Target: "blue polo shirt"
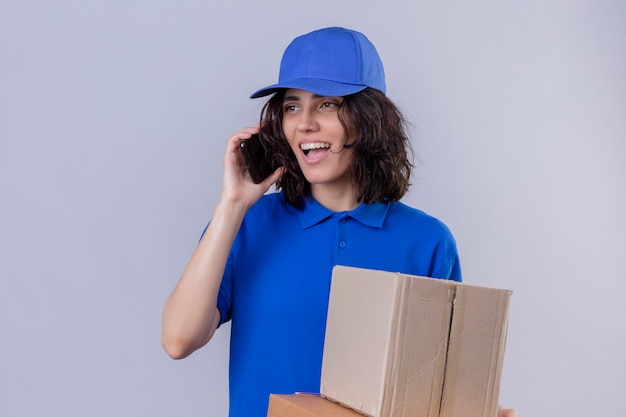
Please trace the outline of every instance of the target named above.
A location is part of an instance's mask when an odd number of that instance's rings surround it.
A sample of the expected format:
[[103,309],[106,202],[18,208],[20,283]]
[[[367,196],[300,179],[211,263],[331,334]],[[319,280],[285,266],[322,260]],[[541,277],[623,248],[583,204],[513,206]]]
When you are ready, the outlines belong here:
[[266,417],[269,393],[319,392],[324,335],[332,269],[336,264],[461,281],[461,275],[455,240],[447,227],[440,221],[418,210],[401,203],[362,204],[352,211],[336,212],[328,210],[311,198],[300,211],[285,202],[282,192],[264,195],[247,213],[232,247],[224,274],[218,300],[222,323],[232,319],[229,379],[231,417]]

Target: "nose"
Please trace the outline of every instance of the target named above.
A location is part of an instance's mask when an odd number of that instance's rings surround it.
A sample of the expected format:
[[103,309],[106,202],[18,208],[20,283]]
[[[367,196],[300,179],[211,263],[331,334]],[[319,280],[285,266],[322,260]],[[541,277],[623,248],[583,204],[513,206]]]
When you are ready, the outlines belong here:
[[316,119],[314,112],[310,110],[300,112],[300,117],[298,121],[298,130],[302,132],[310,132],[319,130],[319,125]]

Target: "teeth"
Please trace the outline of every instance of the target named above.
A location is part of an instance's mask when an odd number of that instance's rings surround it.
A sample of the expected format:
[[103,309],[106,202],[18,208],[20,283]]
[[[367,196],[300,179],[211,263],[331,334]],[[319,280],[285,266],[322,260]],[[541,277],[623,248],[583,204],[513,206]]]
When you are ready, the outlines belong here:
[[326,143],[305,143],[300,145],[301,149],[304,151],[309,151],[313,149],[315,149],[330,148],[330,144]]

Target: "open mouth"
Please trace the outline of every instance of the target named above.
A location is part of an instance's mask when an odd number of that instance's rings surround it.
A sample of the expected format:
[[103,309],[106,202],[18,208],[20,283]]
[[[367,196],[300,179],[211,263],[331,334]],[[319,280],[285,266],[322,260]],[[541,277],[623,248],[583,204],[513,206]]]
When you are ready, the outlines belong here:
[[305,156],[309,156],[309,155],[313,150],[313,153],[321,152],[325,152],[329,149],[330,149],[331,144],[325,143],[318,142],[316,143],[309,143],[301,144],[300,147],[303,152]]

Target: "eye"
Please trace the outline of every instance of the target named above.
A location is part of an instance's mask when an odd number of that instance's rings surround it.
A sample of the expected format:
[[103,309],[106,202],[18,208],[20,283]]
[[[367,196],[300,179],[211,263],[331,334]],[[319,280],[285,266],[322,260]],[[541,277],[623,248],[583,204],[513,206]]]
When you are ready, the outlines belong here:
[[320,107],[322,110],[333,111],[337,109],[340,105],[341,103],[336,100],[333,100],[329,101],[325,101],[321,103]]
[[283,110],[285,113],[292,112],[299,110],[299,108],[297,105],[291,104],[284,104],[283,106]]

